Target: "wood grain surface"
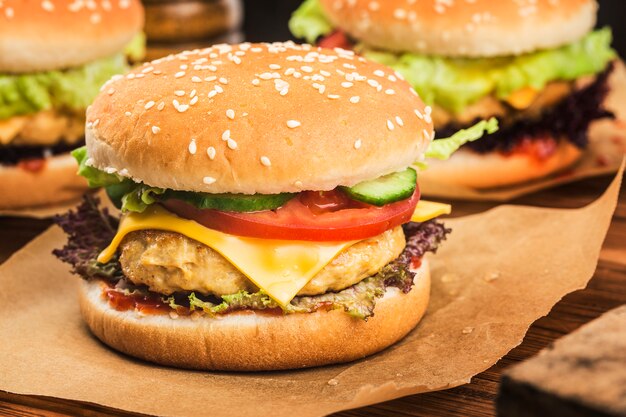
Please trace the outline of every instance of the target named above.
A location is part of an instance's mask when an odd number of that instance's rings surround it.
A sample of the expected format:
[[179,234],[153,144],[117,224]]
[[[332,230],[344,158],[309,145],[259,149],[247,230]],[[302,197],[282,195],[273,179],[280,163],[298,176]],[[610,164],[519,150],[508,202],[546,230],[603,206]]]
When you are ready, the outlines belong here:
[[[602,251],[596,273],[586,289],[570,294],[555,306],[549,315],[535,322],[525,337],[524,342],[491,368],[475,377],[471,383],[451,390],[413,396],[336,414],[343,417],[356,416],[495,416],[494,401],[497,394],[499,378],[504,369],[535,354],[555,340],[613,308],[626,303],[626,193],[623,185],[620,201]],[[120,412],[96,405],[43,397],[13,395],[0,391],[0,416],[22,417],[79,415],[84,416],[129,416],[134,414]],[[573,208],[584,206],[600,196],[612,178],[604,177],[584,181],[531,195],[517,200],[514,204],[527,204],[539,206]],[[48,226],[50,221],[12,218],[0,218],[0,263]],[[454,214],[458,216],[482,211],[494,206],[489,203],[454,202]]]

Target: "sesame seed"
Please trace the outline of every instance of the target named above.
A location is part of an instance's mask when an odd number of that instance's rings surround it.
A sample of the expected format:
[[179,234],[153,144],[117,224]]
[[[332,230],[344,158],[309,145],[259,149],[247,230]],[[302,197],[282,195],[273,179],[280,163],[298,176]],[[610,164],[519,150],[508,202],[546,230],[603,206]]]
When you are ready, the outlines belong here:
[[192,138],[188,146],[189,153],[193,155],[195,155],[197,151],[197,146],[195,140],[195,139]]
[[161,129],[157,126],[152,126],[151,129],[153,134],[157,134],[159,133]]
[[427,130],[425,129],[423,129],[423,136],[427,139],[431,138],[430,137],[430,136]]
[[253,79],[252,82],[253,85],[258,86],[260,85],[260,80],[258,79]]
[[129,117],[133,114],[129,111],[126,111],[125,114],[128,118]]
[[214,159],[216,155],[216,150],[214,147],[210,146],[211,147],[208,147],[206,152],[210,160],[214,160]]
[[227,141],[230,137],[231,131],[229,130],[225,130],[221,136],[222,140]]
[[155,102],[154,101],[150,101],[146,103],[144,107],[147,110],[151,108],[155,105]]
[[313,68],[309,66],[302,66],[300,69],[304,72],[309,73],[313,72]]
[[392,121],[391,120],[387,120],[387,126],[390,131],[393,131],[395,127]]
[[226,78],[222,77],[219,80],[220,83],[224,85],[227,85],[228,84],[228,80]]
[[269,158],[266,156],[261,156],[260,160],[261,164],[267,167],[269,167],[271,166],[271,162]]
[[422,113],[417,109],[414,110],[416,111],[414,111],[416,115],[419,119],[423,119],[424,117]]
[[217,91],[213,90],[208,93],[208,98],[212,98],[216,96],[218,94]]
[[384,92],[388,95],[393,95],[395,94],[395,90],[391,89],[388,89]]
[[190,98],[194,98],[196,95],[197,94],[197,90],[193,89],[195,90],[192,90],[190,94]]
[[180,71],[175,74],[175,78],[179,78],[183,77],[186,73],[184,71]]
[[281,69],[281,66],[277,64],[270,64],[269,67],[270,69],[277,70]]
[[181,90],[178,90],[174,92],[175,95],[181,97],[185,95],[186,94],[185,91]]
[[384,77],[385,75],[384,71],[383,71],[379,69],[379,70],[374,71],[374,75],[378,76],[379,77]]
[[214,89],[219,93],[223,93],[224,91],[224,90],[221,86],[217,85],[215,85]]
[[191,80],[193,81],[191,82],[198,83],[202,82],[202,79],[201,78],[197,76],[193,76]]
[[100,119],[96,119],[93,123],[92,125],[94,128],[97,127],[100,121]]
[[180,104],[177,108],[176,106],[177,111],[181,113],[182,113],[188,110],[189,109],[189,105],[184,104]]
[[354,84],[351,82],[343,82],[342,81],[341,86],[345,88],[349,88],[353,86]]
[[205,80],[203,81],[210,82],[214,81],[218,78],[215,76],[210,76],[203,79]]
[[194,105],[198,102],[199,98],[198,96],[194,96],[190,101],[190,105]]
[[398,116],[395,117],[397,118],[395,118],[398,125],[402,127],[404,126],[404,123],[402,119]]
[[216,179],[208,176],[203,178],[203,183],[207,185],[210,185],[216,182]]
[[290,120],[288,121],[287,122],[287,126],[292,129],[296,128],[301,126],[301,123],[299,121],[295,120]]
[[227,144],[230,149],[235,150],[237,147],[237,142],[231,138],[230,137],[227,141]]
[[235,111],[231,109],[229,109],[226,111],[226,115],[229,119],[234,120],[235,116]]
[[115,89],[111,88],[107,91],[108,95],[111,95],[115,93]]
[[327,97],[330,99],[338,99],[342,96],[334,94],[329,94]]
[[361,139],[357,139],[354,144],[354,148],[357,149],[361,148],[362,144],[362,143]]
[[52,12],[54,9],[54,5],[51,1],[47,0],[43,0],[45,1],[42,1],[41,5],[43,9],[49,12]]
[[350,102],[354,104],[356,104],[360,102],[360,97],[358,96],[354,96],[350,98]]
[[380,85],[376,80],[371,79],[366,82],[371,86],[376,88],[377,87]]
[[165,106],[165,102],[161,102],[157,105],[157,109],[160,111],[163,110]]

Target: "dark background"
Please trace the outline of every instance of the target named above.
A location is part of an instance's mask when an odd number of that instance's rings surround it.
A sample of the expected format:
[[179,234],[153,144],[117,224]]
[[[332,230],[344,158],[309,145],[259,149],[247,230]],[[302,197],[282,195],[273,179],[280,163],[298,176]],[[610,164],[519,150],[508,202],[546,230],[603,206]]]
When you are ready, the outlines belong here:
[[[287,22],[292,11],[296,9],[302,0],[244,0],[246,10],[244,28],[247,40],[252,41],[283,41],[292,38],[287,27]],[[598,20],[598,26],[610,25],[613,29],[614,39],[614,45],[622,57],[626,57],[626,0],[599,0],[600,8]]]

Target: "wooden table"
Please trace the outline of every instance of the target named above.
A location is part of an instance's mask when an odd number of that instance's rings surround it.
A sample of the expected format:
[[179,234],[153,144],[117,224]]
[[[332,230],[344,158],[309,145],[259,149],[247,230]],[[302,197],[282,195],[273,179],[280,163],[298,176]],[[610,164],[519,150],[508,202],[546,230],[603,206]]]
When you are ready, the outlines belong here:
[[[553,341],[613,308],[626,303],[626,187],[622,187],[620,202],[603,248],[596,273],[586,289],[570,294],[557,304],[548,316],[539,320],[532,326],[521,345],[513,350],[493,367],[475,377],[471,383],[451,390],[412,396],[364,408],[340,413],[336,416],[451,416],[455,415],[472,416],[494,416],[494,400],[497,394],[499,377],[504,369],[535,354]],[[53,416],[70,415],[93,416],[117,415],[130,416],[130,413],[119,413],[101,406],[56,399],[15,395],[0,392],[0,416]],[[514,203],[551,207],[579,208],[597,198],[608,186],[611,178],[605,177],[585,181],[538,193],[520,199]],[[20,247],[47,227],[51,222],[43,220],[0,218],[0,263]],[[495,205],[490,203],[458,203],[454,204],[456,216],[484,210]]]

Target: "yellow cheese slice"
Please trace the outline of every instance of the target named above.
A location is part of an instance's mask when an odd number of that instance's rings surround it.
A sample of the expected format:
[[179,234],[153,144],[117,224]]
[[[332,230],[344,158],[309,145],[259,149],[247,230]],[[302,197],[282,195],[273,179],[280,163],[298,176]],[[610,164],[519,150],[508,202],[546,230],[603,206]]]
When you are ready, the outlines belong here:
[[411,218],[411,221],[416,222],[424,222],[445,214],[451,214],[451,205],[433,202],[422,200],[420,200]]
[[328,242],[290,241],[240,237],[227,234],[205,227],[194,221],[180,218],[158,206],[152,206],[143,213],[131,213],[123,217],[116,235],[111,243],[98,257],[98,262],[107,262],[112,258],[124,237],[134,231],[149,229],[176,232],[186,236],[210,247],[222,255],[261,289],[282,306],[286,306],[295,296],[312,278],[341,252],[358,241]]
[[521,89],[514,92],[506,98],[507,102],[516,109],[521,110],[528,108],[534,101],[538,95],[538,91],[530,87],[526,87]]
[[[104,263],[112,259],[124,237],[131,232],[142,230],[161,230],[179,233],[210,247],[222,255],[257,286],[283,307],[287,305],[307,283],[341,252],[359,241],[323,242],[295,241],[251,238],[231,235],[207,228],[194,221],[181,218],[154,204],[142,213],[129,213],[122,218],[117,233],[108,247],[101,252],[97,260]],[[420,200],[411,219],[417,222],[427,221],[442,214],[449,214],[451,209],[449,205]]]

